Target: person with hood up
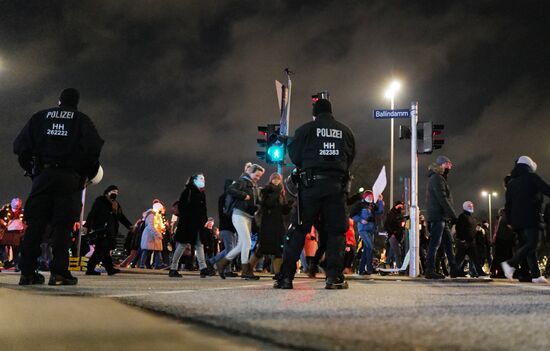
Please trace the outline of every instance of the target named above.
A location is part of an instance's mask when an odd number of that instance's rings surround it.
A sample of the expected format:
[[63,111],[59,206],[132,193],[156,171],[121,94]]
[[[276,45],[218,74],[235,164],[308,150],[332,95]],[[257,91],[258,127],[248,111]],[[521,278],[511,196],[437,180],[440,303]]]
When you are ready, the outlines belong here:
[[185,246],[191,246],[191,252],[195,251],[200,271],[200,277],[204,278],[215,274],[213,270],[208,267],[204,251],[204,247],[209,239],[205,235],[204,229],[208,224],[208,220],[205,189],[205,177],[203,173],[197,173],[189,178],[181,195],[178,203],[179,219],[174,239],[176,243],[176,248],[172,258],[171,267],[169,273],[169,277],[181,277],[177,270],[181,258],[185,250]]
[[511,259],[501,263],[504,275],[511,281],[513,278],[514,272],[520,262],[526,258],[530,270],[533,283],[547,283],[547,280],[541,275],[537,259],[536,251],[538,243],[541,224],[541,216],[543,199],[543,195],[550,196],[550,185],[545,182],[539,175],[535,173],[537,169],[537,165],[529,156],[521,156],[517,161],[515,166],[510,175],[510,179],[507,184],[505,199],[505,213],[509,224],[518,234],[522,239],[522,244]]
[[111,185],[105,189],[102,196],[96,198],[88,215],[84,226],[90,231],[88,235],[93,237],[91,244],[95,244],[95,248],[93,253],[89,260],[87,267],[86,275],[100,275],[100,272],[95,271],[96,265],[101,261],[109,276],[121,272],[114,267],[110,253],[111,250],[115,248],[119,227],[119,222],[123,224],[127,229],[131,228],[132,224],[125,216],[117,199],[119,193],[119,189],[116,185]]
[[469,265],[470,275],[473,277],[478,277],[479,273],[477,269],[478,265],[477,264],[478,260],[476,242],[475,243],[476,235],[476,221],[473,215],[474,209],[474,205],[470,200],[463,203],[463,211],[459,216],[456,225],[456,260],[458,267],[462,267],[466,254],[469,258]]
[[429,166],[429,178],[426,191],[426,203],[427,205],[425,215],[431,235],[426,261],[426,268],[425,279],[444,279],[445,275],[435,272],[435,265],[436,255],[440,245],[443,244],[449,264],[451,277],[456,277],[460,275],[455,261],[455,257],[453,252],[452,239],[449,224],[456,222],[457,216],[453,207],[453,201],[450,189],[447,180],[448,175],[453,165],[451,161],[448,157],[441,155],[436,158],[436,162]]

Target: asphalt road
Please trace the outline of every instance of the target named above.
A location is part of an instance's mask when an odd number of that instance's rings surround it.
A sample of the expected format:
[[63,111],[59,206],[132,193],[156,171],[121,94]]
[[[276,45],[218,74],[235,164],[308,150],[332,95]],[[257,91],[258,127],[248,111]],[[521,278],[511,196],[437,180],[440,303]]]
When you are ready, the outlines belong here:
[[202,279],[195,275],[186,275],[181,279],[169,279],[165,274],[120,274],[116,276],[85,276],[78,272],[79,285],[63,287],[18,287],[16,275],[0,273],[0,288],[43,296],[66,298],[74,295],[117,301],[181,321],[205,327],[204,334],[229,340],[229,335],[240,336],[239,342],[257,349],[376,350],[550,350],[550,287],[527,283],[481,282],[474,280],[449,280],[438,282],[407,278],[381,277],[374,280],[351,280],[349,290],[325,291],[323,280],[296,279],[294,290],[273,290],[271,278],[263,278],[259,281],[244,281],[239,278],[222,280],[217,277]]

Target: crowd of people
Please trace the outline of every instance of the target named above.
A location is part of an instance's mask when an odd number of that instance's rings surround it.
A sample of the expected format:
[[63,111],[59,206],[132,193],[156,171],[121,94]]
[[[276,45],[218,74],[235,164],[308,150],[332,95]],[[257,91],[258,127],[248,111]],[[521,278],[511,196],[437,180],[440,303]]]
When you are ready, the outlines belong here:
[[[265,172],[261,166],[248,163],[238,181],[228,180],[217,204],[218,221],[209,216],[205,198],[206,180],[204,174],[195,174],[189,178],[179,198],[169,209],[158,199],[153,199],[151,205],[133,225],[126,217],[118,200],[119,188],[111,184],[93,203],[85,221],[80,254],[89,257],[86,275],[100,275],[103,270],[109,275],[119,274],[120,268],[166,269],[170,278],[181,278],[181,271],[198,271],[202,278],[218,275],[223,278],[240,276],[245,279],[257,280],[256,272],[272,273],[276,277],[280,274],[285,236],[297,198],[285,190],[283,177],[277,173],[272,173],[263,188],[257,185]],[[500,209],[494,220],[495,225],[490,229],[488,220],[475,218],[473,201],[465,201],[461,213],[452,220],[453,228],[435,251],[424,210],[420,216],[420,258],[422,273],[428,278],[436,279],[460,276],[506,278],[501,263],[510,261],[519,268],[512,274],[522,282],[550,274],[550,223],[550,202],[545,205],[539,224],[536,266],[543,267],[543,274],[538,273],[525,258],[517,263],[511,260],[527,240],[511,227],[504,208]],[[405,204],[398,200],[387,212],[381,194],[375,201],[373,191],[367,190],[349,198],[349,227],[346,233],[344,273],[367,276],[378,273],[388,274],[377,270],[382,267],[401,268],[408,246],[409,220]],[[0,260],[4,269],[18,270],[19,246],[26,227],[21,198],[14,198],[0,209],[0,222],[2,229],[0,240]],[[296,269],[312,277],[326,268],[322,235],[313,225],[305,240],[303,252]],[[111,257],[120,229],[119,222],[128,230],[123,244],[126,257],[114,263]],[[48,233],[44,234],[42,244],[42,254],[39,258],[40,269],[47,271],[52,259]],[[73,228],[71,254],[75,256],[79,222]],[[439,164],[430,165],[431,170],[441,167],[446,159],[439,159]],[[435,254],[432,264],[428,262],[430,246]],[[229,196],[242,201],[226,201]],[[408,274],[404,268],[397,274]]]
[[[203,172],[189,176],[179,199],[169,207],[156,198],[133,225],[124,214],[118,199],[120,188],[111,184],[94,202],[81,229],[78,218],[81,207],[81,193],[87,182],[98,182],[102,174],[99,157],[104,142],[88,116],[78,111],[79,92],[71,87],[61,93],[58,107],[36,112],[14,141],[14,150],[21,166],[34,182],[24,207],[21,199],[15,198],[0,210],[0,257],[5,268],[21,269],[20,285],[43,284],[46,280],[39,270],[51,270],[49,285],[74,285],[79,280],[68,271],[69,254],[89,256],[86,275],[101,275],[100,264],[108,275],[120,273],[118,266],[148,269],[168,269],[167,278],[181,278],[181,269],[198,270],[201,278],[217,275],[223,279],[237,276],[249,280],[259,280],[255,272],[265,270],[273,273],[275,289],[292,289],[295,274],[301,270],[312,278],[321,270],[325,272],[325,289],[348,289],[345,274],[364,276],[392,271],[407,275],[406,259],[409,227],[407,200],[394,202],[388,210],[383,197],[368,190],[352,195],[350,170],[355,156],[355,141],[352,131],[334,118],[330,101],[322,96],[313,104],[312,121],[300,126],[288,146],[288,155],[296,168],[285,180],[279,173],[272,173],[261,187],[265,169],[257,164],[247,163],[241,175],[227,182],[217,204],[218,227],[206,202],[206,178]],[[422,274],[428,279],[454,278],[468,275],[475,277],[488,275],[545,284],[549,263],[541,273],[539,257],[548,258],[548,235],[544,225],[550,221],[550,204],[542,217],[544,195],[550,196],[550,186],[536,173],[537,165],[528,155],[519,157],[509,175],[505,177],[506,199],[504,209],[499,211],[495,228],[475,218],[473,201],[464,201],[461,213],[457,216],[448,177],[454,165],[447,156],[438,156],[428,170],[425,204],[420,220],[420,257]],[[120,262],[112,260],[120,229],[120,223],[128,229],[124,247],[127,256]],[[79,240],[81,230],[85,232],[83,241]]]

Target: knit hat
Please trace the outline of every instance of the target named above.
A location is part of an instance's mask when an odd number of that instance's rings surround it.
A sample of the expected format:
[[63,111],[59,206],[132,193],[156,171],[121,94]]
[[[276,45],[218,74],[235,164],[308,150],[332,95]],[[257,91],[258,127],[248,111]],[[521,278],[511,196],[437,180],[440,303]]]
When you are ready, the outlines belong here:
[[76,108],[79,102],[79,98],[80,96],[79,91],[73,88],[67,88],[62,91],[59,98],[60,105],[62,105]]
[[537,168],[537,164],[528,156],[521,156],[517,161],[518,164],[525,164],[529,166],[533,172],[536,172]]
[[317,116],[322,113],[332,113],[332,107],[330,101],[326,99],[318,99],[313,106],[313,113],[312,111],[313,116]]
[[115,190],[119,190],[119,188],[115,185],[111,185],[109,186],[105,189],[105,190],[103,194],[105,195],[109,193],[110,191]]
[[451,161],[447,156],[441,155],[436,158],[436,164],[441,165],[448,162],[450,163]]

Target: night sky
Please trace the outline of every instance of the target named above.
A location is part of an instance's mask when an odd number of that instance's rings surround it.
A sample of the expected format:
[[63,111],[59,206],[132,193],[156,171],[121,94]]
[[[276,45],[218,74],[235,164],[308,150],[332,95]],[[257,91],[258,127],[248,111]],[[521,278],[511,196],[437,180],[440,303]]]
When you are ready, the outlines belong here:
[[[206,175],[209,214],[217,217],[217,197],[221,194],[224,178],[238,178],[246,161],[255,162],[257,125],[279,122],[274,80],[285,81],[284,68],[294,70],[290,131],[311,119],[311,94],[329,89],[335,117],[352,128],[357,142],[356,185],[370,188],[383,163],[389,167],[389,120],[372,120],[372,109],[390,107],[383,91],[394,77],[402,82],[402,89],[396,96],[396,108],[407,108],[413,100],[419,101],[420,119],[445,124],[446,143],[441,152],[419,156],[420,203],[422,207],[428,165],[439,154],[447,155],[455,163],[449,179],[458,212],[464,200],[473,200],[479,211],[487,209],[487,201],[479,195],[483,188],[500,192],[493,206],[503,206],[502,178],[511,170],[515,158],[529,154],[539,165],[538,173],[550,183],[550,49],[549,6],[543,1],[228,1],[0,1],[0,161],[1,173],[0,202],[8,202],[13,196],[27,197],[31,181],[23,176],[11,147],[16,135],[34,112],[56,105],[61,89],[74,86],[82,92],[79,109],[91,117],[105,141],[101,161],[106,173],[102,183],[89,189],[93,198],[111,183],[120,186],[120,203],[132,222],[157,198],[168,204],[178,198],[188,177],[199,170]],[[403,192],[400,178],[410,176],[410,142],[396,139],[396,199]],[[409,122],[397,119],[396,126]]]

